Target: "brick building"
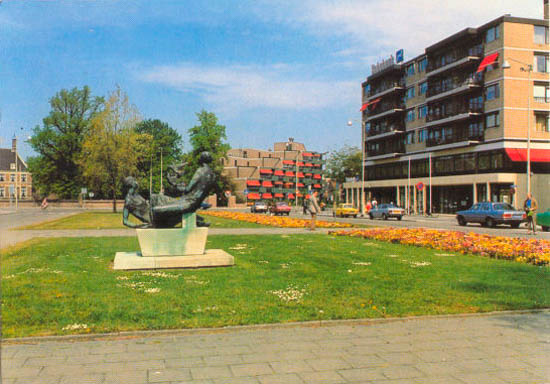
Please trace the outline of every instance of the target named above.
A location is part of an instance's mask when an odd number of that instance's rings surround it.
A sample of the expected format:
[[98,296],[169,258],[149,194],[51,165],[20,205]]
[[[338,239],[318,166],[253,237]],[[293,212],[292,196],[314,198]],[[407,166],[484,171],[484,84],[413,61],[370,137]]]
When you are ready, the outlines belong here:
[[245,149],[232,149],[228,151],[224,166],[224,173],[230,176],[235,184],[237,197],[249,203],[256,200],[295,201],[296,196],[301,199],[313,190],[321,191],[323,185],[322,180],[323,158],[321,153],[307,150],[304,144],[295,142],[291,137],[287,142],[278,142],[274,144],[273,150]]
[[12,141],[12,148],[0,148],[0,200],[14,200],[16,191],[17,191],[19,200],[32,200],[32,176],[28,171],[26,164],[17,153],[17,140],[15,137]]
[[[406,62],[396,63],[392,58],[372,67],[372,73],[362,85],[363,146],[365,153],[365,198],[386,202],[392,201],[415,212],[429,212],[432,203],[432,212],[451,213],[468,207],[478,201],[506,201],[520,208],[528,190],[527,166],[528,146],[531,168],[530,188],[544,210],[550,206],[550,111],[549,39],[548,0],[544,0],[545,19],[518,18],[505,15],[477,28],[467,28],[426,48],[422,54]],[[362,182],[344,184],[347,200],[360,207]]]

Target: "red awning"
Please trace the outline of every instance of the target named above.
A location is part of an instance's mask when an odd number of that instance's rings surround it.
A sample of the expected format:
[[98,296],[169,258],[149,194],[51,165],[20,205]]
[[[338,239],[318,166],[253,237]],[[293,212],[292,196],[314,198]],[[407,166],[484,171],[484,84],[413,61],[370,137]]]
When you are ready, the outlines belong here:
[[288,193],[288,199],[294,199],[295,198],[294,194],[290,193],[289,195]]
[[263,193],[262,196],[263,199],[272,199],[272,194],[270,193]]
[[313,155],[314,154],[307,152],[305,152],[301,155],[304,157],[312,157]]
[[284,176],[284,171],[282,170],[275,170],[274,175],[279,176]]
[[319,174],[316,174],[312,176],[314,177],[312,178],[316,179],[320,179],[323,177]]
[[283,183],[283,181],[275,181],[274,184],[277,185],[282,185]]
[[305,198],[306,196],[306,199],[308,199],[310,198],[310,194],[306,194]]
[[304,166],[304,163],[303,162],[299,162],[298,161],[297,166]]
[[294,165],[294,161],[292,160],[283,160],[283,164],[286,165]]
[[304,176],[304,174],[302,172],[298,172],[297,175],[299,178],[303,178]]
[[314,184],[314,186],[312,187],[317,188],[321,188],[321,185],[319,184]]
[[302,193],[298,192],[297,195],[297,197],[301,197],[304,195]]
[[[530,162],[550,162],[550,149],[530,149]],[[527,162],[527,149],[523,148],[522,149],[514,148],[505,148],[506,152],[511,161],[520,162]]]
[[249,193],[247,196],[248,199],[251,200],[258,200],[260,199],[260,195],[257,193]]
[[286,171],[285,174],[285,176],[293,177],[294,176],[294,172],[290,171]]
[[260,169],[260,174],[271,174],[274,172],[270,169]]
[[[321,157],[321,154],[315,153],[311,155],[314,157]],[[379,98],[378,100],[380,100]]]
[[488,66],[493,64],[498,60],[499,54],[498,52],[497,52],[485,57],[480,64],[476,72],[477,73],[481,72]]
[[297,187],[301,188],[306,186],[302,183],[298,183],[297,186]]
[[247,186],[255,186],[259,187],[261,184],[259,180],[247,180]]
[[263,181],[262,184],[263,187],[273,187],[273,185],[271,181],[267,180],[265,181]]
[[295,184],[290,182],[288,183],[283,184],[287,187],[290,187],[294,185]]
[[284,194],[280,193],[275,193],[274,196],[276,198],[283,198],[284,196]]
[[311,177],[312,175],[312,173],[305,173],[306,178],[307,177]]
[[314,165],[311,163],[305,163],[305,166],[307,167],[311,167]]

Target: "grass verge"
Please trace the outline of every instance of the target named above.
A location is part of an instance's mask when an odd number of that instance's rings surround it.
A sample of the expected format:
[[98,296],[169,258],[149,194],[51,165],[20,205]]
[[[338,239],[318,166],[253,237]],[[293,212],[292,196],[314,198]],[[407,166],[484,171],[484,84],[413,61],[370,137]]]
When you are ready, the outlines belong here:
[[210,236],[207,248],[222,248],[235,256],[236,266],[227,268],[187,270],[141,271],[112,271],[112,262],[116,251],[139,250],[136,238],[66,238],[33,240],[25,246],[2,252],[3,338],[133,330],[205,327],[316,320],[463,313],[550,307],[550,268],[466,255],[461,255],[369,240],[321,235]]
[[[84,229],[120,229],[127,228],[122,223],[122,213],[90,211],[77,214],[53,220],[30,225],[16,228],[14,230],[39,230]],[[260,228],[265,226],[259,224],[244,222],[228,219],[209,216],[205,217],[207,222],[211,223],[211,228]],[[130,220],[135,223],[140,222],[130,216]]]

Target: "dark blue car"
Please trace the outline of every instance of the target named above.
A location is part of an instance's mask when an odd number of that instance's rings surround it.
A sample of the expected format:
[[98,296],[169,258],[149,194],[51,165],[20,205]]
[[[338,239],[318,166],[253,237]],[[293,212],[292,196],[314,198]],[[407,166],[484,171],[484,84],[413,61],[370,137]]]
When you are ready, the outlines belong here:
[[525,212],[516,210],[509,203],[491,202],[475,203],[470,209],[456,212],[456,217],[459,225],[464,226],[468,223],[479,223],[484,226],[493,227],[499,224],[507,224],[514,228],[518,228],[519,226],[526,218]]

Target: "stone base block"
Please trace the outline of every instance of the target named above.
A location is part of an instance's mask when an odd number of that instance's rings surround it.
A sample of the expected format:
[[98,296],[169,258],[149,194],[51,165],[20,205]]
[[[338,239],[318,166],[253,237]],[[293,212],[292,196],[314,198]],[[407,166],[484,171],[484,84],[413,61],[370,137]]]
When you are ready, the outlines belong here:
[[[193,255],[204,254],[208,232],[208,228],[194,228],[194,222],[192,227],[165,229],[136,229],[136,231],[142,255],[146,257],[170,256]],[[196,218],[193,215],[193,220]]]
[[117,252],[114,261],[114,270],[130,270],[153,269],[188,268],[217,267],[228,266],[234,265],[234,257],[223,250],[219,249],[207,249],[204,254],[196,255],[174,256],[154,256],[144,257],[138,252]]

